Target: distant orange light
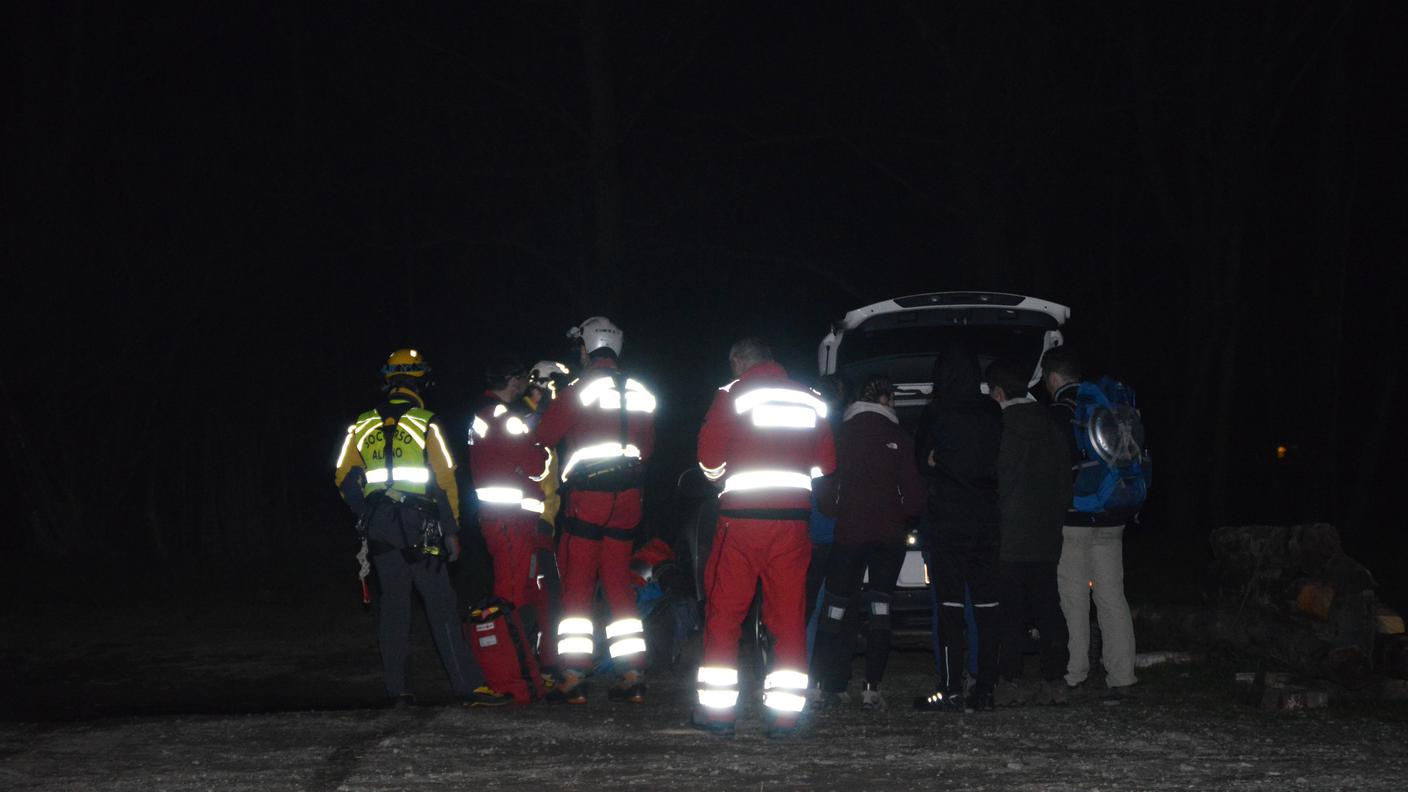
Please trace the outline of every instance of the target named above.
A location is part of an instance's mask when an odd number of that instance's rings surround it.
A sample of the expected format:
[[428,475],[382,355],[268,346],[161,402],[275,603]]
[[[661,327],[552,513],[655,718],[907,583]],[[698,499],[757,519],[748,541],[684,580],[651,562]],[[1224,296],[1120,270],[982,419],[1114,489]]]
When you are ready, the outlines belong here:
[[1283,445],[1278,445],[1275,450],[1277,459],[1285,459],[1288,453],[1288,448]]
[[1088,588],[1093,589],[1094,585],[1094,584],[1093,580],[1089,580],[1088,583]]

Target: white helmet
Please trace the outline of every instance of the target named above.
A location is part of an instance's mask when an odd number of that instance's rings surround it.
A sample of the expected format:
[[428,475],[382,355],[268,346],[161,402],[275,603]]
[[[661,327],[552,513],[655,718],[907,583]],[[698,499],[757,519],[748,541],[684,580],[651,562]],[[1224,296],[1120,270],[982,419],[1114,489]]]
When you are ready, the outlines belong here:
[[605,317],[597,316],[586,320],[580,325],[569,330],[568,337],[580,340],[588,354],[603,347],[609,348],[619,356],[622,350],[624,335],[623,331]]
[[559,362],[548,360],[541,360],[532,366],[529,373],[530,382],[545,386],[556,378],[565,376],[569,374],[569,370],[567,366]]

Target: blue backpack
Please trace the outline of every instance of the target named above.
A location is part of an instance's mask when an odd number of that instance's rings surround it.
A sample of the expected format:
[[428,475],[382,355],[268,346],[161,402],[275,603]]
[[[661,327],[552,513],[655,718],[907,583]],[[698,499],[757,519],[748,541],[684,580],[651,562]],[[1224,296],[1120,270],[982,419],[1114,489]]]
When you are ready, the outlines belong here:
[[1145,445],[1145,434],[1133,389],[1107,375],[1096,382],[1080,382],[1076,393],[1073,426],[1076,441],[1082,455],[1074,483],[1074,510],[1086,513],[1109,512],[1134,514],[1145,503],[1152,477],[1152,462]]

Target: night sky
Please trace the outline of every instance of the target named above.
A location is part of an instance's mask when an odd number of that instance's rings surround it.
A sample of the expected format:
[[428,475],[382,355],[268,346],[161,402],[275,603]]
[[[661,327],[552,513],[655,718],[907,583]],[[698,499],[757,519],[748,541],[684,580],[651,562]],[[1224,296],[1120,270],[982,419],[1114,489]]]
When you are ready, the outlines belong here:
[[690,464],[695,432],[737,336],[762,333],[797,377],[814,378],[817,341],[846,310],[891,297],[929,291],[987,289],[1041,296],[1073,308],[1066,334],[1093,373],[1114,372],[1138,389],[1158,469],[1144,531],[1199,544],[1206,529],[1231,522],[1331,521],[1387,584],[1401,586],[1404,543],[1397,485],[1404,442],[1401,302],[1386,283],[1408,242],[1403,135],[1408,7],[1380,2],[1074,4],[1057,2],[885,3],[464,3],[433,10],[391,3],[171,4],[163,8],[32,3],[6,26],[4,286],[10,361],[0,371],[12,511],[0,547],[17,559],[143,559],[159,565],[274,568],[293,557],[313,566],[352,535],[330,478],[337,444],[347,421],[376,401],[377,369],[392,348],[417,346],[436,367],[431,406],[462,423],[486,359],[505,351],[530,362],[567,355],[565,329],[597,313],[626,329],[625,365],[661,394],[660,455],[652,475],[650,533],[671,534],[673,477]]

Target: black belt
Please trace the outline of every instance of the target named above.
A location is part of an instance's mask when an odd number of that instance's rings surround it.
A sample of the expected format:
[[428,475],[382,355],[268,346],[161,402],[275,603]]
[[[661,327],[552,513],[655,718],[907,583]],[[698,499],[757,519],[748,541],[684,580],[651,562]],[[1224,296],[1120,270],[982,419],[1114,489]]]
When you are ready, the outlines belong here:
[[733,517],[741,519],[800,521],[805,521],[810,519],[811,510],[807,508],[746,508],[744,509],[720,509],[719,514],[725,517]]
[[570,535],[589,540],[600,540],[604,538],[626,541],[634,541],[634,530],[614,528],[589,523],[576,518],[565,518],[563,528],[563,532]]

